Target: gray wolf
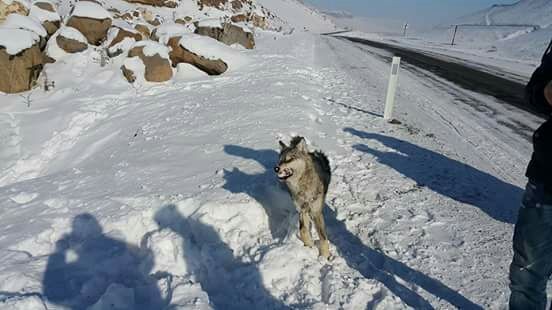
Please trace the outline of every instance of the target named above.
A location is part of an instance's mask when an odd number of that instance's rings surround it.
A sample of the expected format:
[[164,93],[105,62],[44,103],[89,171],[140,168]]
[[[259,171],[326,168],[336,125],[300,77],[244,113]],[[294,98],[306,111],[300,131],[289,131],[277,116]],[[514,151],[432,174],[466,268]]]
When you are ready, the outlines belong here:
[[328,158],[321,151],[309,152],[304,137],[292,137],[289,147],[281,141],[279,142],[281,149],[278,165],[274,169],[279,179],[284,182],[288,189],[295,206],[299,214],[300,238],[306,247],[314,247],[311,234],[311,220],[313,221],[320,240],[319,249],[319,255],[325,258],[329,258],[329,242],[327,237],[323,215],[323,209],[325,205],[325,199],[331,179],[331,171]]

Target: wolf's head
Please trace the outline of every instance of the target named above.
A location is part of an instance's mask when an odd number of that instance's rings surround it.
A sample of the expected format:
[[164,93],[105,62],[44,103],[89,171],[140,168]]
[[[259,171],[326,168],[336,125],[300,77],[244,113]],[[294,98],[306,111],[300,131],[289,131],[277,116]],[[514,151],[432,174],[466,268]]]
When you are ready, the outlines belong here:
[[298,178],[301,176],[306,169],[308,161],[310,157],[307,147],[305,139],[302,137],[292,137],[289,147],[281,141],[279,142],[281,149],[278,165],[274,169],[278,177],[282,181],[287,181]]

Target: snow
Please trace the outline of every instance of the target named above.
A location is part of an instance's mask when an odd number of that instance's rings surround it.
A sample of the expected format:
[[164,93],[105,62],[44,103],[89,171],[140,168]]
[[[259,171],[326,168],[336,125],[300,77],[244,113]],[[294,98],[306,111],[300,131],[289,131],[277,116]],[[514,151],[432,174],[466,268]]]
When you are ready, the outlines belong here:
[[[523,173],[531,152],[530,135],[542,120],[491,98],[461,88],[422,69],[406,66],[401,69],[395,117],[403,123],[392,125],[381,120],[389,72],[388,53],[336,38],[298,31],[291,35],[258,30],[256,50],[236,50],[211,39],[185,33],[182,44],[214,58],[247,60],[220,76],[197,75],[189,65],[179,64],[177,78],[170,83],[155,84],[143,82],[143,65],[139,58],[116,57],[101,67],[97,49],[69,55],[45,67],[44,73],[56,86],[47,93],[38,87],[22,95],[2,95],[0,111],[0,309],[174,309],[456,309],[502,309],[508,302],[508,266],[512,257],[511,238],[524,180]],[[330,261],[318,258],[316,249],[305,248],[297,237],[298,217],[289,195],[272,171],[278,156],[278,139],[287,141],[296,134],[307,136],[310,150],[321,149],[329,156],[333,173],[325,215],[332,256]],[[129,85],[120,72],[122,64],[135,71],[137,82]],[[298,2],[270,0],[274,6],[298,7]],[[157,53],[161,49],[157,43],[143,42],[149,53]]]
[[191,24],[189,25],[183,25],[175,23],[167,23],[163,24],[156,28],[155,33],[158,38],[159,38],[159,42],[166,44],[171,39],[169,38],[180,36],[184,34],[193,33],[195,29],[195,26]]
[[105,9],[101,5],[91,1],[78,1],[75,5],[71,14],[73,16],[84,17],[102,20],[103,19],[112,19],[111,14]]
[[64,26],[59,29],[58,35],[60,35],[66,38],[78,41],[78,42],[87,43],[86,37],[78,30],[75,28],[67,26]]
[[46,31],[39,21],[31,17],[19,15],[20,14],[11,14],[6,17],[5,21],[1,25],[2,28],[15,29],[22,29],[31,31],[37,34],[42,37],[46,37],[47,33]]
[[5,48],[7,53],[11,55],[15,55],[31,47],[41,39],[38,34],[34,32],[26,30],[20,29],[6,28],[0,26],[0,47]]
[[[60,16],[57,12],[53,12],[46,10],[42,9],[36,5],[32,5],[30,9],[29,16],[33,17],[37,19],[42,23],[46,21],[54,22],[58,21],[62,21]],[[41,0],[41,3],[45,1]],[[49,3],[51,2],[47,2],[45,3]],[[56,6],[52,4],[54,7]]]
[[295,0],[257,0],[257,2],[274,14],[279,18],[284,20],[286,24],[286,28],[293,28],[298,31],[312,31],[318,33],[330,32],[335,30],[335,26],[333,22],[317,11],[312,8],[306,6],[302,2]]
[[202,78],[208,77],[206,73],[198,69],[194,66],[186,63],[181,63],[177,65],[177,69],[176,78],[179,79],[185,80],[190,79],[188,80]]
[[205,19],[198,22],[198,26],[200,27],[219,28],[223,28],[222,24],[220,19],[215,19],[211,18],[209,19]]
[[212,60],[221,59],[229,65],[233,69],[239,68],[248,62],[247,56],[241,51],[228,46],[212,38],[191,33],[182,35],[178,44],[193,53]]
[[144,55],[149,57],[153,56],[157,54],[160,56],[165,59],[169,59],[169,54],[170,48],[164,45],[154,41],[146,40],[142,40],[144,41],[139,41],[135,43],[133,47],[143,47],[143,53]]

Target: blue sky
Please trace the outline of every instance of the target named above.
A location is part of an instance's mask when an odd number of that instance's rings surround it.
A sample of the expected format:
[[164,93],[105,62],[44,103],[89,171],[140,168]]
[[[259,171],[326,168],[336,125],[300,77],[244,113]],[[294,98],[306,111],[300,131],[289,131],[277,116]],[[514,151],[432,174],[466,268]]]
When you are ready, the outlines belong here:
[[515,0],[305,0],[315,6],[322,9],[339,10],[346,10],[358,16],[377,17],[391,18],[405,22],[428,24],[435,24],[445,22],[449,19],[468,14],[489,7],[494,4],[510,4],[516,2]]

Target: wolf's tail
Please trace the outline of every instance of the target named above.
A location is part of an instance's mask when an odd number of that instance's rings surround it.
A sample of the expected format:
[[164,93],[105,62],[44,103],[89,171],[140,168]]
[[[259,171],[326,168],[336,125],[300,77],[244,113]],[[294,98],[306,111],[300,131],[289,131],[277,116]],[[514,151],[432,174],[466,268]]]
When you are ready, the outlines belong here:
[[324,174],[323,180],[324,180],[325,191],[327,192],[329,185],[331,181],[331,169],[329,160],[326,155],[322,152],[316,150],[313,154],[314,159],[318,162]]

